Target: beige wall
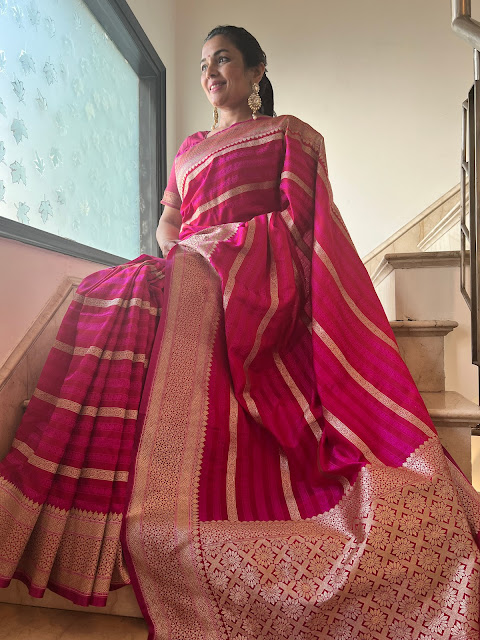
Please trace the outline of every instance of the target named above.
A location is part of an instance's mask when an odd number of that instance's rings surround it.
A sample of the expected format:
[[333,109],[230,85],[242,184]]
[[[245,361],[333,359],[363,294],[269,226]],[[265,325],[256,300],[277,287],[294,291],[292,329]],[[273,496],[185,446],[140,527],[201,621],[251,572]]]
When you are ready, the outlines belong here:
[[188,133],[211,126],[211,110],[199,85],[199,59],[203,38],[212,26],[229,23],[244,26],[255,35],[267,54],[269,73],[275,92],[277,114],[292,113],[308,122],[325,136],[330,173],[336,199],[361,255],[365,255],[458,182],[461,105],[471,83],[473,72],[469,47],[456,37],[450,29],[450,0],[346,0],[334,2],[323,0],[244,0],[236,3],[177,0],[177,145]]
[[[1,305],[0,334],[0,365],[2,364],[33,323],[51,296],[65,277],[83,277],[99,269],[100,265],[29,246],[25,244],[0,238],[0,295]],[[130,6],[167,68],[167,113],[168,125],[167,144],[169,165],[176,151],[175,128],[174,42],[175,32],[175,0],[164,0],[153,2],[149,0],[129,0]]]
[[19,242],[0,238],[0,297],[1,303],[0,338],[0,366],[22,338],[65,278],[70,276],[82,278],[91,273],[105,267],[101,265],[30,246]]
[[[360,252],[363,256],[458,181],[460,105],[472,79],[470,49],[450,32],[450,0],[364,0],[344,0],[343,4],[322,0],[276,1],[225,3],[184,0],[128,0],[131,7],[167,68],[167,145],[169,165],[180,141],[190,132],[211,126],[211,110],[199,85],[199,55],[204,35],[218,23],[242,24],[256,35],[269,56],[269,74],[275,87],[277,113],[293,113],[306,120],[325,135],[334,193]],[[98,266],[50,253],[0,240],[0,296],[9,302],[3,314],[0,341],[0,363],[25,333],[64,275],[81,276]],[[22,272],[12,288],[10,274]],[[48,269],[37,271],[38,264],[48,264]],[[23,297],[32,301],[28,306],[22,301]]]
[[166,79],[167,85],[166,89],[167,105],[167,150],[168,166],[170,167],[177,149],[176,138],[175,71],[175,30],[176,26],[175,17],[176,11],[175,0],[126,0],[153,46],[156,50],[166,68]]

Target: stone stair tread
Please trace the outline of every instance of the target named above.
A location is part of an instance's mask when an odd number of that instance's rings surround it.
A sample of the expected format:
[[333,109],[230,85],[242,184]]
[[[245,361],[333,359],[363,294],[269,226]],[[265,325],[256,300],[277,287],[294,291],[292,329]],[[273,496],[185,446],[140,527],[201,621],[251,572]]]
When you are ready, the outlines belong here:
[[390,321],[390,325],[396,335],[425,335],[444,336],[446,335],[458,326],[458,322],[450,320],[421,320],[406,319],[402,320],[398,320]]
[[392,253],[384,255],[384,260],[396,268],[410,268],[430,266],[456,266],[460,260],[460,250],[453,251],[434,251],[398,253]]
[[457,392],[451,391],[441,391],[437,392],[420,392],[427,409],[433,421],[438,422],[473,423],[480,422],[480,407]]
[[392,253],[386,254],[374,272],[371,276],[372,281],[375,287],[395,269],[408,269],[434,267],[436,268],[453,266],[456,267],[460,265],[460,250],[454,251],[425,251],[401,253]]

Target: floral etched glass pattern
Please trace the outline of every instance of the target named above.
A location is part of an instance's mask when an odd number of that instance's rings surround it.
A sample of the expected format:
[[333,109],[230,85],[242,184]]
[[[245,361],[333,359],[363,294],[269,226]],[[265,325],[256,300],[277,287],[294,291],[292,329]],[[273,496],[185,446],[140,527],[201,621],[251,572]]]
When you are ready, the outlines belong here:
[[101,250],[127,258],[134,258],[140,251],[139,142],[139,79],[82,0],[0,0],[0,215]]

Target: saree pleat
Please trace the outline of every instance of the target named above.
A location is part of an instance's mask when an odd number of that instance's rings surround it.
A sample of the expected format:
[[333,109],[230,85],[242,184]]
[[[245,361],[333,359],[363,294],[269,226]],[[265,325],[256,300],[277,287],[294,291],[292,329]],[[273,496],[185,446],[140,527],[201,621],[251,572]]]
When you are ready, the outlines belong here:
[[80,285],[64,320],[9,454],[0,465],[0,584],[5,587],[14,576],[27,583],[31,595],[40,597],[47,587],[79,604],[104,604],[110,588],[130,582],[119,544],[120,529],[126,497],[126,483],[131,462],[137,415],[148,362],[163,300],[163,261],[144,257],[127,265],[92,275]]

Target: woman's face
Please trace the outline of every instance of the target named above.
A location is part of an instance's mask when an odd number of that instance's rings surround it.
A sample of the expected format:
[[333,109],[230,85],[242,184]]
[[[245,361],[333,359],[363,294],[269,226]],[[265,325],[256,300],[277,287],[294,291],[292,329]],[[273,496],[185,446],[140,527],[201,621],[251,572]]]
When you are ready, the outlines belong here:
[[201,71],[201,84],[208,98],[212,105],[221,108],[234,109],[245,105],[252,90],[252,82],[258,82],[262,74],[257,68],[246,70],[242,54],[225,36],[219,35],[213,37],[205,43],[202,50]]

